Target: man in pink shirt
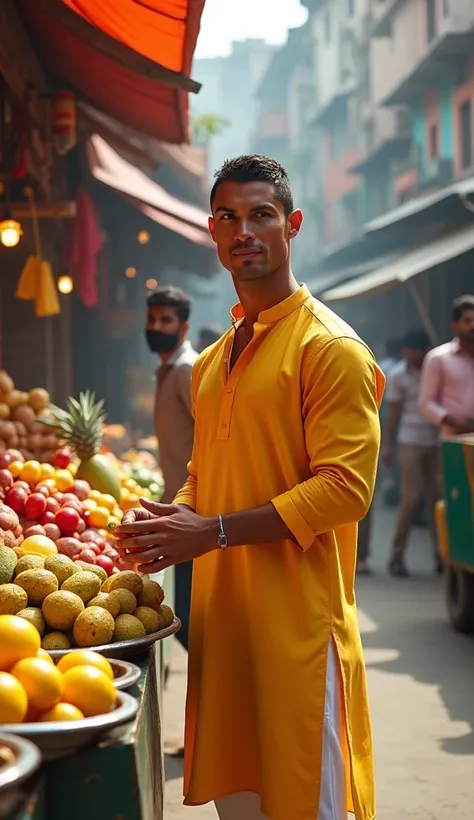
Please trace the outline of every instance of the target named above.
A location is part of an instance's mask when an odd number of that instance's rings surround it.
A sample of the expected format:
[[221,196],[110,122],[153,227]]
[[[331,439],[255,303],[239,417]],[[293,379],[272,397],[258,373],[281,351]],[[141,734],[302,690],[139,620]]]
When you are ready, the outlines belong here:
[[453,340],[430,351],[425,359],[422,373],[420,395],[420,408],[425,417],[440,428],[442,437],[446,438],[450,436],[474,432],[474,295],[464,295],[454,300],[452,312],[452,328],[455,336]]

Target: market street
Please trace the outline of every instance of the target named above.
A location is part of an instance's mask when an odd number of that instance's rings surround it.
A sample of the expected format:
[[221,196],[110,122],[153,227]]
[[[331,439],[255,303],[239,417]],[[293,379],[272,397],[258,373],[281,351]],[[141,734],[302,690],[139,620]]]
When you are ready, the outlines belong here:
[[[415,574],[412,579],[388,579],[385,569],[389,538],[393,528],[393,513],[380,510],[377,514],[373,545],[374,577],[361,579],[358,583],[359,612],[368,670],[376,751],[378,805],[377,818],[384,820],[472,820],[474,797],[474,699],[472,695],[474,679],[474,640],[453,633],[448,625],[445,613],[442,582],[431,575],[430,547],[426,530],[415,529],[407,563]],[[181,806],[181,761],[166,758],[167,778],[164,820],[216,819],[216,814],[211,806],[190,810]],[[164,707],[165,739],[179,739],[185,678],[184,655],[177,651]]]

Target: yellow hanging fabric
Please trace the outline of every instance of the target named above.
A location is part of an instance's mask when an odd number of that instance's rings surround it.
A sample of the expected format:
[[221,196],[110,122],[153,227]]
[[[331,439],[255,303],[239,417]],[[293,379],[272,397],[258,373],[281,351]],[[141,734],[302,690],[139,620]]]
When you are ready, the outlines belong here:
[[41,261],[39,271],[39,276],[37,282],[37,288],[35,308],[36,316],[41,317],[56,315],[60,313],[60,306],[53,274],[49,262],[45,261]]
[[38,256],[32,255],[27,260],[21,272],[15,294],[16,297],[23,300],[35,300],[37,292],[37,284],[39,276],[39,269],[41,265],[41,261]]

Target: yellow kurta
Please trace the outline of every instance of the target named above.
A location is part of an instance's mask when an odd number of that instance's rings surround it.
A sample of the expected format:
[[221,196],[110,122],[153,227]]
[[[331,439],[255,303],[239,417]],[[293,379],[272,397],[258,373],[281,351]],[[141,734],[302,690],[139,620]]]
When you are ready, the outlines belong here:
[[[375,815],[371,732],[364,665],[354,595],[357,525],[369,507],[374,486],[379,442],[378,408],[385,382],[369,350],[343,321],[315,299],[304,286],[285,301],[260,314],[252,340],[228,374],[234,330],[200,356],[194,368],[192,388],[195,412],[195,440],[188,481],[176,498],[204,517],[237,512],[272,502],[299,544],[289,541],[216,550],[194,561],[185,746],[185,804],[201,804],[242,790],[260,793],[263,814],[272,820],[316,820],[319,801],[327,654],[330,635],[335,640],[343,684],[348,747],[346,751],[347,807],[360,820],[371,820]],[[242,307],[234,308],[234,322],[242,320]]]

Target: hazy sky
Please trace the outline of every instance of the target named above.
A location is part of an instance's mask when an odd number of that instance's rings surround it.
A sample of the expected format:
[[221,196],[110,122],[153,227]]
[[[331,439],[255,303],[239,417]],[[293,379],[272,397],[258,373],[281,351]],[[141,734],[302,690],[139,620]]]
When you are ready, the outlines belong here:
[[285,41],[287,29],[301,25],[307,19],[307,10],[300,5],[300,0],[232,0],[207,0],[202,17],[201,29],[195,54],[197,58],[225,55],[229,53],[231,41],[249,38],[262,38],[271,43],[280,44]]

